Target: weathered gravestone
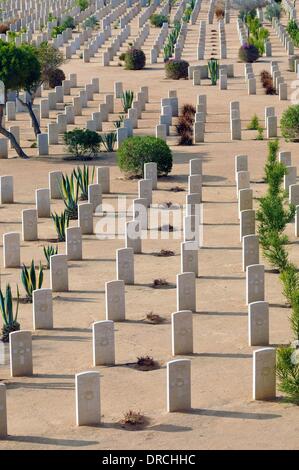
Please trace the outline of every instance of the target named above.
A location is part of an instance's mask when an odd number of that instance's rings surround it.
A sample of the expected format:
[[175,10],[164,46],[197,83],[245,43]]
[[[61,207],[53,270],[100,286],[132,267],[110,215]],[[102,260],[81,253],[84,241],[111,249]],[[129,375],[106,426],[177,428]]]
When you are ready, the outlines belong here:
[[191,354],[193,353],[193,329],[192,312],[187,310],[183,311],[172,313],[172,356],[178,355]]
[[92,324],[93,336],[93,366],[106,365],[115,365],[115,341],[114,326],[114,322],[110,320],[104,321],[98,321]]
[[177,360],[174,360],[167,363],[167,412],[186,411],[191,409],[191,361],[188,359],[181,359]]

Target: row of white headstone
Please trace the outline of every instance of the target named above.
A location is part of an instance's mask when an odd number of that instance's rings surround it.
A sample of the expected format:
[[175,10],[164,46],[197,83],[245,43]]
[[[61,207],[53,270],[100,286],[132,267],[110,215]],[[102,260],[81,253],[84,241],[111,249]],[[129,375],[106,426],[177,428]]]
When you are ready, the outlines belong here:
[[[248,342],[249,346],[269,346],[269,305],[265,298],[265,280],[264,265],[260,264],[259,255],[259,239],[255,232],[255,211],[253,208],[253,192],[250,186],[250,178],[248,168],[248,159],[247,155],[237,155],[235,158],[235,173],[238,201],[238,214],[240,221],[240,240],[242,243],[242,265],[243,271],[246,271],[246,304],[248,307]],[[254,351],[253,356],[253,400],[259,400],[270,399],[276,397],[276,352],[275,348],[266,347]],[[283,153],[281,152],[280,158],[283,159]]]
[[[99,371],[86,371],[75,375],[76,420],[78,426],[85,426],[97,425],[101,423],[100,375]],[[166,406],[167,412],[186,411],[191,410],[191,361],[188,359],[177,359],[167,363],[167,385]],[[14,348],[13,355],[18,355],[22,352],[24,360],[28,361],[28,367],[30,367],[31,337],[31,333],[23,331],[12,333],[10,338]],[[0,438],[6,438],[8,434],[7,421],[6,384],[0,383]],[[14,344],[13,335],[23,333],[23,342],[21,346],[19,343]]]

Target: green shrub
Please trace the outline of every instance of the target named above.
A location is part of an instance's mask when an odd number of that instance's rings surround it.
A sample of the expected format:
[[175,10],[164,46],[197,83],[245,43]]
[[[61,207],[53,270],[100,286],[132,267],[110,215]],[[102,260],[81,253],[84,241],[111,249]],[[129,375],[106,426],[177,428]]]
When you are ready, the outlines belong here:
[[172,170],[172,154],[170,149],[164,140],[149,136],[143,137],[137,136],[128,138],[123,142],[118,150],[117,155],[119,168],[124,172],[136,176],[143,176],[143,171],[144,163],[153,162],[157,162],[158,175],[166,175]]
[[64,30],[69,28],[71,29],[75,29],[75,21],[73,17],[69,16],[64,20],[64,21],[62,25],[62,26],[64,29]]
[[291,263],[288,263],[288,264],[284,270],[280,273],[280,279],[283,285],[283,290],[282,292],[286,299],[291,306],[292,303],[292,298],[295,291],[299,289],[299,279],[297,269],[295,265]]
[[89,6],[89,1],[87,0],[77,0],[77,5],[79,6],[80,10],[81,11],[85,11]]
[[292,105],[287,108],[283,113],[280,122],[281,132],[286,141],[299,141],[299,105]]
[[286,29],[288,34],[289,34],[296,47],[298,47],[299,45],[299,29],[297,23],[298,22],[294,19],[289,20],[289,21]]
[[62,69],[56,68],[57,69],[50,70],[48,74],[48,81],[49,87],[53,89],[54,88],[57,86],[61,86],[62,85],[62,81],[66,78],[64,73]]
[[62,25],[58,25],[58,26],[53,27],[51,31],[51,37],[54,39],[55,38],[64,31],[64,29]]
[[259,52],[258,48],[252,44],[249,44],[245,43],[240,47],[239,52],[239,60],[243,62],[250,63],[257,61],[260,55]]
[[150,21],[151,25],[161,28],[163,25],[163,23],[168,23],[168,19],[167,16],[159,14],[153,14],[152,16],[151,14]]
[[277,349],[276,373],[278,378],[279,382],[278,386],[279,390],[286,394],[288,400],[298,405],[299,403],[299,369],[298,350],[293,347],[289,346],[290,347],[282,347]]
[[264,129],[261,127],[260,127],[257,129],[258,133],[255,139],[256,140],[264,140]]
[[165,63],[165,66],[166,78],[171,79],[178,80],[182,78],[187,79],[188,77],[188,70],[189,64],[187,61],[183,60],[179,60],[171,59]]
[[267,5],[265,11],[265,17],[268,21],[272,22],[272,18],[278,18],[279,20],[281,13],[281,5],[277,3],[274,2],[274,3]]
[[247,127],[248,130],[259,130],[260,128],[259,120],[257,115],[255,113]]
[[2,318],[3,323],[2,330],[2,335],[1,340],[4,342],[9,342],[9,334],[14,331],[20,331],[20,325],[17,321],[18,314],[19,300],[19,290],[17,286],[17,298],[16,311],[14,315],[13,303],[13,299],[10,284],[7,284],[6,287],[5,294],[2,293],[2,289],[0,289],[0,307]]
[[121,61],[125,61],[126,53],[127,52],[122,52],[119,56],[119,60]]
[[85,28],[89,28],[87,27],[94,29],[99,23],[96,16],[94,15],[92,15],[85,20],[83,24]]
[[144,53],[141,49],[134,48],[130,48],[125,54],[125,69],[130,70],[140,70],[144,68],[146,63],[146,57]]
[[67,147],[68,152],[75,157],[87,160],[87,159],[91,159],[97,155],[100,149],[100,146],[102,141],[101,137],[97,132],[86,129],[81,129],[77,128],[64,134],[64,142]]
[[37,276],[35,270],[35,264],[33,259],[30,266],[30,268],[27,268],[24,264],[21,273],[21,280],[24,288],[26,292],[27,298],[32,303],[32,299],[33,291],[42,287],[43,279],[43,269],[40,263],[39,267],[38,274]]
[[291,306],[292,310],[291,314],[290,319],[291,328],[293,332],[295,340],[299,340],[299,290],[295,289],[291,297]]

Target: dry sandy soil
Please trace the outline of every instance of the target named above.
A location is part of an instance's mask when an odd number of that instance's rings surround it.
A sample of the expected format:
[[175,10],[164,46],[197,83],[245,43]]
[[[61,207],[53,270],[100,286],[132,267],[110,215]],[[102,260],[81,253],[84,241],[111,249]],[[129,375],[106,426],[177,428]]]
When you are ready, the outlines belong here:
[[[0,449],[242,449],[298,448],[298,408],[284,402],[281,396],[270,402],[252,402],[252,348],[247,346],[247,309],[245,305],[245,280],[241,265],[241,251],[234,171],[234,155],[247,153],[254,197],[260,196],[266,187],[255,182],[263,177],[263,167],[267,153],[267,141],[254,141],[256,132],[244,130],[255,112],[263,123],[265,106],[275,106],[278,117],[291,102],[280,102],[277,96],[265,96],[259,82],[256,96],[248,96],[244,76],[244,65],[237,62],[238,43],[235,14],[227,26],[228,58],[225,62],[235,64],[235,79],[229,79],[227,91],[221,91],[206,81],[194,88],[191,81],[173,81],[165,79],[162,61],[139,72],[125,71],[115,63],[109,67],[102,68],[99,55],[88,64],[74,58],[64,66],[65,72],[77,72],[79,87],[94,77],[100,77],[101,92],[85,111],[85,117],[78,118],[76,124],[82,124],[107,93],[112,92],[114,80],[123,81],[124,88],[136,91],[143,85],[149,85],[150,102],[139,123],[138,135],[152,134],[157,123],[161,97],[166,97],[169,89],[177,89],[180,104],[196,102],[197,94],[208,94],[208,119],[204,144],[188,147],[177,147],[174,131],[168,141],[173,151],[174,167],[170,176],[160,181],[153,197],[154,202],[176,202],[184,205],[186,192],[173,193],[168,190],[177,184],[187,188],[188,164],[190,157],[203,158],[204,246],[199,252],[200,275],[197,281],[197,311],[194,315],[194,353],[192,357],[192,412],[166,414],[166,364],[171,358],[171,313],[176,310],[175,275],[180,272],[180,240],[144,240],[142,254],[135,256],[135,285],[126,287],[127,322],[116,324],[116,367],[97,367],[101,374],[102,425],[95,427],[75,427],[75,410],[74,374],[92,369],[92,349],[91,326],[93,321],[105,319],[104,283],[115,278],[115,249],[124,246],[124,240],[99,240],[94,236],[84,236],[84,261],[69,263],[70,292],[54,295],[54,329],[50,331],[33,331],[34,376],[21,378],[10,378],[9,363],[1,366],[1,379],[7,385],[9,438],[0,443]],[[35,205],[34,189],[48,186],[48,172],[57,168],[70,173],[75,163],[62,160],[63,146],[51,146],[49,157],[36,158],[36,149],[29,149],[33,135],[26,114],[18,114],[20,125],[26,128],[24,145],[32,157],[29,161],[21,161],[11,152],[9,160],[0,160],[0,174],[14,175],[15,204],[0,206],[0,233],[21,230],[21,210]],[[270,345],[285,344],[292,340],[288,316],[277,275],[266,271],[266,299],[270,304]],[[95,165],[110,165],[112,192],[103,199],[114,204],[118,195],[126,195],[129,204],[137,195],[137,181],[124,180],[116,164],[115,154],[102,154]],[[22,242],[21,254],[23,263],[43,260],[42,248],[54,234],[52,222],[43,218],[39,223],[39,242]],[[229,103],[233,100],[240,100],[243,134],[242,141],[231,142],[229,131]],[[146,428],[133,432],[122,428],[118,423],[128,409],[139,410],[150,420]],[[204,1],[196,25],[189,28],[183,57],[194,64],[199,21],[207,17],[207,1]],[[290,86],[296,74],[288,72],[285,52],[269,24],[274,57]],[[144,372],[127,365],[146,353],[152,355],[162,366],[157,370]],[[32,306],[21,304],[19,318],[23,329],[32,329]],[[6,282],[20,285],[20,270],[1,268],[2,287]],[[294,239],[294,226],[289,226],[291,258],[299,265],[298,241]],[[150,310],[166,318],[165,324],[151,325],[142,321]],[[297,144],[287,144],[281,139],[281,150],[292,150],[293,165],[299,164]],[[173,285],[167,289],[152,289],[150,285],[154,278],[165,278]],[[175,250],[176,256],[168,258],[160,258],[153,255],[162,248]],[[257,76],[262,69],[269,69],[269,58],[252,65]],[[215,20],[213,25],[207,25],[207,59],[210,53],[211,30],[217,28]],[[147,52],[158,30],[153,30],[143,49]],[[61,201],[53,202],[52,210],[62,208]],[[45,271],[44,287],[49,286],[49,272]],[[59,252],[64,253],[64,244],[60,243]]]

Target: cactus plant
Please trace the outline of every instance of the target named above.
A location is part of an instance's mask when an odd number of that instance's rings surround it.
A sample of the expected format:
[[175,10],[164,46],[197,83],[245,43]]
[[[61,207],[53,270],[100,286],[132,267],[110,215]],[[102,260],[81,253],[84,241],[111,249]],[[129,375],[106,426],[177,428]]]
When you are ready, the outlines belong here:
[[6,286],[5,296],[2,292],[2,289],[0,289],[0,308],[3,322],[2,331],[2,335],[1,340],[4,342],[9,342],[9,334],[14,331],[20,331],[20,325],[17,321],[19,304],[19,290],[17,286],[17,298],[16,311],[14,316],[13,307],[13,302],[11,288],[9,283]]
[[208,66],[209,74],[211,81],[211,85],[215,86],[217,84],[217,80],[219,75],[219,64],[217,59],[215,58],[211,58],[208,62]]
[[23,267],[21,273],[21,279],[22,283],[27,295],[27,299],[31,302],[32,302],[32,295],[34,290],[39,289],[42,287],[43,279],[43,268],[40,262],[38,273],[38,275],[36,276],[34,259],[32,261],[29,269],[23,263]]
[[51,216],[54,222],[58,238],[58,242],[64,242],[65,240],[66,235],[65,233],[66,229],[69,225],[69,217],[67,211],[65,210],[64,212],[59,215],[56,213],[52,213]]

